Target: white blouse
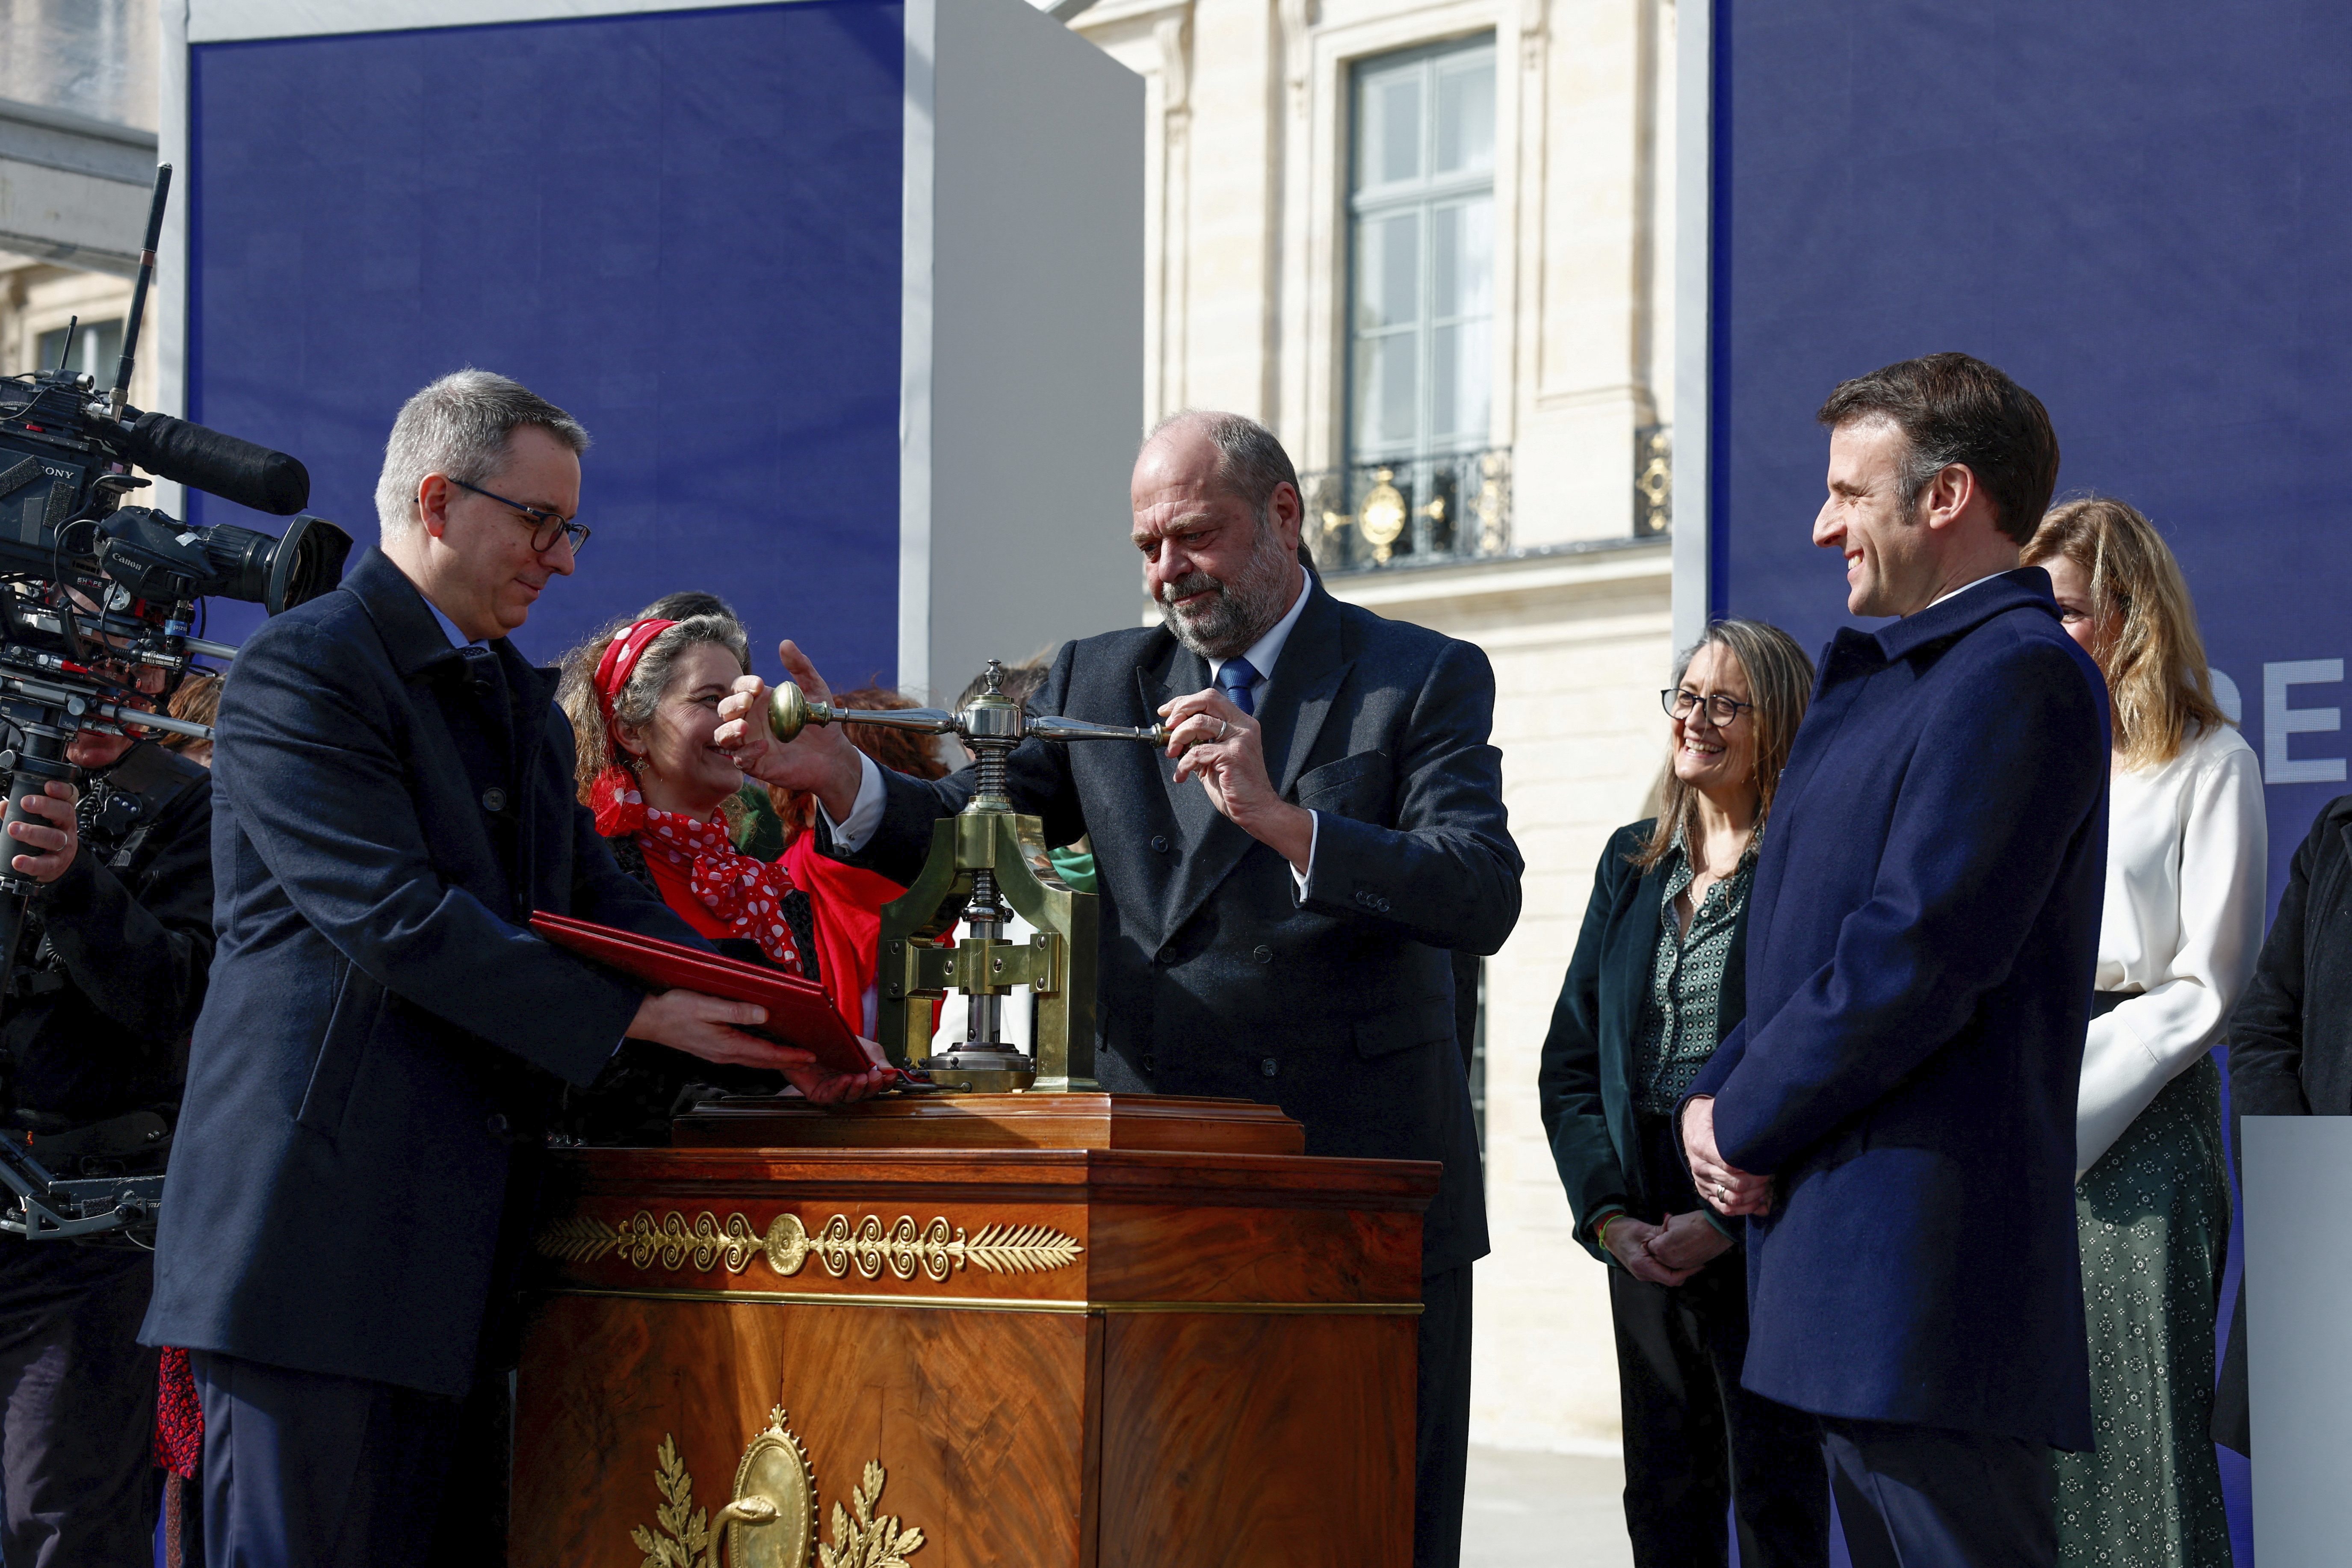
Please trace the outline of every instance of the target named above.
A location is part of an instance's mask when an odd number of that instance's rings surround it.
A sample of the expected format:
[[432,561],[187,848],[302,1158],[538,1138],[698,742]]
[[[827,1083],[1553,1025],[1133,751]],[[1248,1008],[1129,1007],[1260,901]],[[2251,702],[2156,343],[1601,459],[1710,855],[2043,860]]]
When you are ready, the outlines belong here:
[[2263,935],[2267,853],[2266,818],[2257,756],[2234,728],[2224,725],[2189,739],[2173,760],[2148,769],[2111,771],[2106,879],[2095,984],[2099,991],[2138,993],[2088,1026],[2078,1108],[2078,1176],[2097,1162],[2169,1080],[2219,1042],[2232,1007],[2253,969]]

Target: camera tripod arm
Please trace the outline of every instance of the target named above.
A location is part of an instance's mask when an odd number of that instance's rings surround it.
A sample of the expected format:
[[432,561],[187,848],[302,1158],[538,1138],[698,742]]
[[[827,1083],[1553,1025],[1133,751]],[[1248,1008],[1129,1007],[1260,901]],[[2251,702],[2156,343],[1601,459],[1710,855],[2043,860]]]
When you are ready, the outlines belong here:
[[211,727],[194,721],[179,719],[167,714],[101,702],[93,709],[98,717],[118,723],[127,723],[199,740],[211,740],[215,734]]
[[63,710],[69,721],[89,717],[114,723],[129,723],[200,740],[213,739],[212,728],[196,722],[98,699],[95,691],[76,691],[64,686],[8,672],[0,672],[0,690]]
[[0,1231],[11,1232],[30,1240],[66,1240],[121,1229],[126,1225],[126,1215],[111,1205],[97,1214],[79,1213],[80,1205],[62,1205],[76,1212],[63,1213],[52,1201],[59,1187],[58,1180],[10,1138],[0,1136],[0,1184],[16,1195],[19,1204],[12,1210],[0,1211]]

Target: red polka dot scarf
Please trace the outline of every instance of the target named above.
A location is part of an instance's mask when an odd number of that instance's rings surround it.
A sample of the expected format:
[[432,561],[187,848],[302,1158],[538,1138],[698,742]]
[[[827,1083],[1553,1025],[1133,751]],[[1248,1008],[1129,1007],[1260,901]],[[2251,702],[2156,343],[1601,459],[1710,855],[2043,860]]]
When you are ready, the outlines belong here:
[[806,972],[782,909],[782,899],[794,886],[782,864],[764,862],[736,850],[722,816],[703,821],[646,806],[634,777],[617,765],[599,775],[592,795],[597,829],[604,837],[634,837],[650,861],[661,861],[683,874],[692,896],[734,934],[755,941],[769,958],[795,974]]

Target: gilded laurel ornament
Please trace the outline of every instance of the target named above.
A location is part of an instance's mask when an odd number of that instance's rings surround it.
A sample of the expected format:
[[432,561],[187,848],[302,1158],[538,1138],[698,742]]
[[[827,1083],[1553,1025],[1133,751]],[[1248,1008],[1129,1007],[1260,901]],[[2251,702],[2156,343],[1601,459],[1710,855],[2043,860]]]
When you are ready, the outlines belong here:
[[724,1270],[740,1275],[759,1257],[779,1276],[795,1276],[813,1256],[832,1278],[914,1279],[919,1273],[939,1283],[968,1266],[1001,1274],[1046,1272],[1069,1265],[1085,1250],[1080,1241],[1045,1226],[990,1225],[971,1235],[940,1216],[920,1226],[908,1215],[888,1225],[871,1214],[856,1223],[836,1213],[813,1236],[796,1214],[778,1214],[761,1233],[739,1212],[721,1222],[709,1210],[692,1217],[673,1210],[658,1217],[642,1209],[618,1227],[590,1215],[573,1215],[553,1221],[540,1233],[536,1245],[542,1257],[584,1264],[614,1252],[637,1268]]
[[885,1470],[878,1462],[869,1461],[864,1468],[861,1486],[851,1495],[854,1521],[838,1501],[834,1505],[831,1522],[835,1543],[819,1547],[820,1568],[910,1568],[906,1556],[920,1548],[925,1539],[920,1529],[900,1529],[898,1517],[877,1514],[877,1508],[885,1482]]
[[845,1509],[836,1501],[831,1513],[832,1542],[818,1544],[814,1471],[782,1406],[772,1409],[769,1426],[751,1439],[736,1473],[733,1499],[714,1517],[695,1503],[693,1479],[677,1454],[673,1436],[666,1434],[656,1454],[656,1488],[661,1497],[654,1528],[634,1526],[630,1539],[644,1556],[639,1568],[717,1568],[722,1539],[730,1568],[808,1568],[813,1551],[820,1568],[911,1568],[907,1557],[924,1544],[923,1532],[877,1510],[887,1475],[879,1462],[868,1461]]
[[695,1507],[691,1479],[677,1453],[672,1436],[666,1434],[656,1456],[656,1485],[664,1501],[656,1509],[656,1533],[641,1525],[632,1529],[632,1542],[646,1554],[641,1568],[697,1568],[698,1561],[705,1556],[710,1541],[707,1510]]

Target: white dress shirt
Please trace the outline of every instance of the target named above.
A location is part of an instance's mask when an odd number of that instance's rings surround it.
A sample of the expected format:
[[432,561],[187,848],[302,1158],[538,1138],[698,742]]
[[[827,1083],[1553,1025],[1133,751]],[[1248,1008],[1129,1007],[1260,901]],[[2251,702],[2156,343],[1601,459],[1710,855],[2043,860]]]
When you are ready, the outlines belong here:
[[[1269,630],[1241,655],[1257,673],[1257,679],[1251,688],[1254,710],[1258,705],[1257,699],[1270,681],[1284,646],[1302,614],[1310,594],[1312,584],[1307,580],[1302,567],[1300,589],[1287,611]],[[1212,663],[1212,684],[1228,660],[1218,660]]]
[[1931,601],[1929,607],[1949,599],[2015,569],[2011,567],[1983,576],[1948,591]]
[[[852,856],[863,847],[879,825],[884,811],[884,789],[880,768],[871,758],[860,753],[861,772],[860,785],[852,808],[842,821],[835,824],[829,813],[824,813],[837,851]],[[1258,674],[1251,688],[1254,708],[1263,706],[1260,698],[1270,683],[1285,644],[1303,612],[1313,588],[1302,567],[1299,591],[1283,617],[1242,655]],[[1311,882],[1314,847],[1320,822],[1311,811],[1308,871],[1303,875],[1292,868],[1295,890],[1301,899]],[[1217,660],[1211,667],[1212,682],[1228,661]]]
[[2137,993],[2088,1026],[2078,1106],[2078,1176],[2097,1162],[2171,1079],[2220,1042],[2231,1011],[2252,973],[2263,938],[2267,852],[2266,818],[2257,757],[2234,727],[2222,725],[2187,740],[2176,758],[2151,768],[2111,771],[2106,879],[2095,983],[2099,991]]

